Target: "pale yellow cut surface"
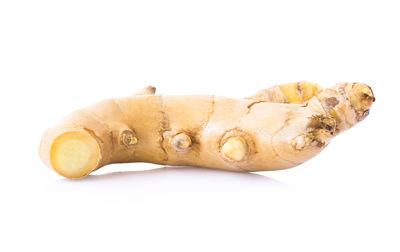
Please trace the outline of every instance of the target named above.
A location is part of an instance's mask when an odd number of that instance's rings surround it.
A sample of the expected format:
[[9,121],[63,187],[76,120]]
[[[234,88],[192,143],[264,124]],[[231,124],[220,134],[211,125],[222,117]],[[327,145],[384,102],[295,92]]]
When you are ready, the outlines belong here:
[[88,133],[75,131],[77,132],[68,132],[59,136],[55,139],[51,149],[50,160],[53,167],[58,173],[64,176],[72,178],[80,178],[85,176],[96,168],[100,159],[100,150],[96,141]]
[[227,158],[233,161],[239,161],[243,160],[246,155],[247,151],[247,147],[246,143],[242,137],[234,136],[236,137],[230,137],[226,142],[221,149],[222,154]]

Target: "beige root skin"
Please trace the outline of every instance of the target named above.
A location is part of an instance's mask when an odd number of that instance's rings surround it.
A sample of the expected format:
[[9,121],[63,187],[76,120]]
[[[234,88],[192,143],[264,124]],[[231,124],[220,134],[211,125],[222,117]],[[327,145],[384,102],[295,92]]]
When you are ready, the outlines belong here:
[[146,87],[130,97],[106,100],[81,110],[74,112],[57,126],[47,131],[43,136],[39,150],[42,160],[59,174],[68,178],[81,178],[93,171],[108,164],[123,162],[148,162],[167,165],[190,165],[236,171],[259,171],[284,169],[296,166],[315,156],[326,147],[334,136],[350,128],[366,117],[375,98],[370,87],[360,83],[345,83],[323,90],[319,85],[309,82],[298,82],[276,86],[262,90],[253,96],[242,100],[210,96],[167,96],[155,95],[155,87]]

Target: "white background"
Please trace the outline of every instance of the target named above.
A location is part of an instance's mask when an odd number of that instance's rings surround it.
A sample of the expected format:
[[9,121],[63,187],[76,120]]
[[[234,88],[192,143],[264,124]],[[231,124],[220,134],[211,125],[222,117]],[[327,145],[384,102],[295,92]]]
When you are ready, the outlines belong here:
[[[1,0],[0,5],[0,106],[1,112],[0,251],[400,251],[400,193],[399,139],[400,43],[399,31],[400,19],[398,1],[381,0],[293,1],[288,0],[274,1],[150,1],[35,1]],[[70,112],[109,97],[127,96],[147,85],[156,85],[160,94],[211,94],[240,98],[272,85],[300,80],[316,81],[326,87],[345,81],[361,81],[373,87],[377,99],[368,118],[354,128],[335,138],[323,153],[299,167],[283,171],[243,174],[187,167],[164,167],[148,164],[121,164],[105,167],[85,179],[74,181],[64,179],[43,165],[39,158],[37,150],[42,133]]]

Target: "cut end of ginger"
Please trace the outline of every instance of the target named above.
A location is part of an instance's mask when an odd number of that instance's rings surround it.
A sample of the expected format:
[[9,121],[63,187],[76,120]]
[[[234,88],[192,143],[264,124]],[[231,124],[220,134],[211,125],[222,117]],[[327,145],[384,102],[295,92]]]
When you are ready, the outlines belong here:
[[229,138],[222,147],[221,151],[224,157],[232,161],[238,162],[244,160],[245,157],[247,153],[247,145],[245,141],[242,137],[238,136],[234,136]]
[[50,158],[50,162],[55,171],[61,175],[70,178],[80,178],[85,176],[97,168],[101,157],[99,145],[95,139],[87,132],[76,131],[72,131],[60,135],[55,139],[51,148]]

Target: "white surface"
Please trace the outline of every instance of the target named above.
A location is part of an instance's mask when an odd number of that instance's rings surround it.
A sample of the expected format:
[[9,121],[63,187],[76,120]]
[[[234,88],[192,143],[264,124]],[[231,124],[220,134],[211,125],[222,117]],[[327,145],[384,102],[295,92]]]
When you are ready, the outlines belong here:
[[[0,251],[399,251],[400,211],[399,202],[400,182],[398,112],[400,69],[399,8],[396,1],[216,1],[0,1],[1,174]],[[314,159],[296,168],[283,171],[242,174],[194,168],[163,167],[147,164],[122,164],[105,167],[82,181],[70,181],[62,178],[44,166],[38,158],[37,148],[42,133],[71,111],[109,97],[130,95],[145,85],[156,85],[161,94],[212,94],[236,97],[248,96],[270,85],[300,80],[315,81],[327,87],[341,81],[359,81],[371,84],[377,98],[369,117],[359,125],[334,139],[328,148]]]

